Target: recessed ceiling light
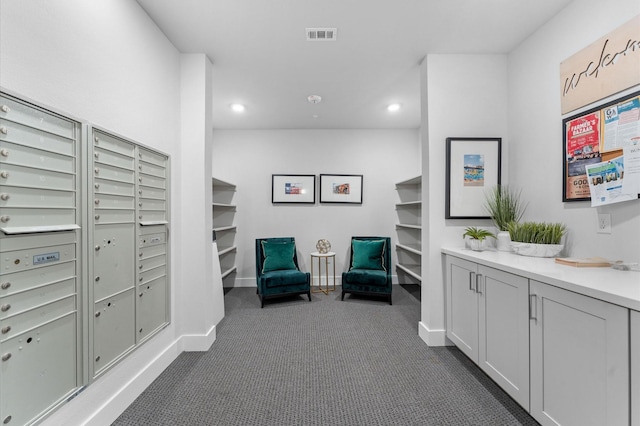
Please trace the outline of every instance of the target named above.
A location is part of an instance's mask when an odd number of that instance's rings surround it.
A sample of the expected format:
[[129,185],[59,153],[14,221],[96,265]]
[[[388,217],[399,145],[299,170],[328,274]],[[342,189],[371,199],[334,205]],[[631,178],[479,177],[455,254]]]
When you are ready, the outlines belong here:
[[399,110],[401,106],[400,104],[396,103],[388,105],[387,110],[390,112],[395,112]]
[[235,112],[239,112],[238,113],[246,111],[245,110],[245,106],[241,104],[237,104],[237,103],[231,105],[231,109]]
[[307,99],[309,103],[315,104],[320,103],[322,99],[321,96],[317,95],[309,95]]

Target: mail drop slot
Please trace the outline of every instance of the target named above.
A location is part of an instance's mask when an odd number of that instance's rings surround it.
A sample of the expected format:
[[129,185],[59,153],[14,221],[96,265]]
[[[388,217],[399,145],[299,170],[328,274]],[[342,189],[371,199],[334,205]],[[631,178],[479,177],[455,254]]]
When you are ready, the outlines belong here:
[[140,174],[138,178],[138,181],[140,185],[152,187],[157,188],[166,188],[166,179],[164,178],[154,176],[150,175]]
[[9,274],[3,274],[0,278],[0,300],[4,300],[3,298],[10,295],[46,285],[73,278],[76,276],[76,261],[71,261],[61,262],[57,261],[23,271]]
[[0,407],[0,419],[12,418],[8,425],[23,425],[28,424],[48,408],[69,397],[80,383],[77,373],[76,337],[76,315],[71,313],[2,343],[2,354],[11,354],[10,360],[2,362],[2,379],[0,383],[0,392],[2,396],[2,403]]
[[166,200],[166,190],[161,188],[146,187],[141,185],[139,188],[138,193],[139,196],[145,198]]
[[123,196],[107,194],[95,194],[94,198],[93,205],[96,210],[103,208],[110,209],[135,209],[135,198],[128,196]]
[[66,262],[75,259],[75,244],[66,244],[62,245],[41,247],[36,247],[22,250],[3,252],[1,260],[2,270],[3,274],[37,268],[50,264]]
[[46,207],[65,208],[72,208],[76,207],[76,195],[75,191],[67,191],[44,189],[27,188],[4,185],[0,187],[0,207],[35,207],[42,208]]
[[23,104],[8,98],[4,96],[0,96],[0,105],[6,106],[7,112],[0,112],[0,117],[14,122],[69,138],[75,138],[75,133],[76,127],[75,123],[59,117],[29,105]]
[[44,208],[10,208],[0,207],[0,221],[3,221],[2,226],[11,227],[36,227],[46,225],[50,226],[57,225],[61,225],[76,224],[76,209],[72,208],[68,209],[62,208],[58,209]]
[[0,341],[7,339],[32,329],[76,311],[76,303],[75,296],[70,296],[45,305],[39,306],[33,309],[21,312],[16,315],[8,316],[0,319],[0,330],[9,328],[8,332],[4,334],[0,334]]
[[96,178],[98,179],[94,179],[94,189],[93,187],[94,194],[109,194],[125,196],[135,196],[135,185],[132,183],[125,183],[116,181],[112,181]]
[[93,160],[95,164],[107,164],[115,166],[132,170],[134,167],[135,160],[132,157],[114,152],[113,152],[95,147],[94,152],[94,156]]
[[138,341],[143,339],[167,323],[168,319],[167,310],[167,288],[165,278],[161,277],[145,285],[139,287],[138,292],[137,328],[138,336]]
[[121,139],[103,132],[94,128],[93,137],[93,141],[94,147],[98,147],[102,149],[107,150],[124,155],[129,157],[134,158],[134,152],[135,148],[134,145]]
[[113,180],[122,182],[134,183],[134,171],[132,170],[121,168],[114,166],[103,164],[95,164],[93,170],[93,174],[95,178],[99,178]]
[[5,132],[0,132],[0,140],[6,140],[6,141],[34,148],[71,157],[76,155],[76,144],[75,140],[55,135],[50,133],[25,126],[9,121],[0,119],[0,127],[5,127]]
[[138,206],[143,210],[157,210],[166,211],[166,202],[163,200],[152,199],[146,198],[138,198]]
[[36,188],[66,190],[76,190],[76,175],[71,173],[65,173],[23,166],[19,166],[8,164],[0,163],[0,185],[8,185]]
[[98,374],[121,355],[134,346],[135,342],[135,292],[135,288],[131,289],[99,302],[94,305],[93,319],[94,329],[93,345],[94,351],[94,375]]
[[27,146],[12,143],[4,141],[0,141],[0,149],[4,155],[0,155],[0,163],[7,164],[22,165],[42,169],[62,172],[75,173],[75,157],[60,154],[45,150],[32,148]]
[[146,163],[141,161],[140,160],[138,168],[140,173],[164,178],[166,173],[166,169],[164,167],[155,165],[150,163]]
[[74,295],[76,291],[75,278],[71,278],[62,281],[46,285],[23,292],[0,298],[0,318],[6,318],[34,308],[35,307],[47,304],[59,299]]
[[147,150],[143,148],[139,148],[139,159],[142,161],[153,164],[158,166],[165,167],[167,161],[167,157],[157,153]]

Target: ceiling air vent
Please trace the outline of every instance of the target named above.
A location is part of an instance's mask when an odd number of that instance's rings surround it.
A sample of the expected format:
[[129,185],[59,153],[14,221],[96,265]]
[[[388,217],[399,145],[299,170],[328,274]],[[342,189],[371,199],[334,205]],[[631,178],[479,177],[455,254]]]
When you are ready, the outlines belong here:
[[337,35],[337,28],[306,28],[307,41],[336,41]]

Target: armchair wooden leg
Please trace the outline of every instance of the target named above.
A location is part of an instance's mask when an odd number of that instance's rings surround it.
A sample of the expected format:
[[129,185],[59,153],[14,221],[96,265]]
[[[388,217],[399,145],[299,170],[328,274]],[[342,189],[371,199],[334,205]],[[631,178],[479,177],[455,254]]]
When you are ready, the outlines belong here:
[[341,297],[341,301],[345,300],[344,299],[345,292],[343,291],[342,290]]
[[311,302],[311,292],[310,289],[308,293],[307,292],[308,296],[309,302]]
[[390,293],[388,297],[389,301],[389,304],[392,305],[392,296]]

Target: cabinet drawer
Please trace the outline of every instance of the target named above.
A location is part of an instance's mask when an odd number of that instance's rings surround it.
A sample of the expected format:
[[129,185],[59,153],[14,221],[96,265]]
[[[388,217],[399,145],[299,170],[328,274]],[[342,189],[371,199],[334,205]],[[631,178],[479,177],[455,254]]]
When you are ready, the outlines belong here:
[[132,183],[125,183],[100,179],[94,179],[94,192],[98,197],[98,194],[108,194],[125,196],[129,196],[133,197],[135,194],[135,185]]
[[134,145],[121,139],[95,129],[94,130],[93,135],[93,139],[94,147],[99,148],[117,153],[129,157],[134,158],[134,152],[135,148]]
[[166,202],[163,200],[144,198],[139,198],[138,205],[142,210],[151,210],[166,211]]
[[168,318],[167,311],[167,288],[165,278],[161,277],[140,287],[138,293],[139,305],[138,303],[137,324],[138,340],[142,340],[151,333],[163,325],[167,323]]
[[5,112],[0,109],[0,117],[18,123],[31,127],[70,138],[75,138],[75,133],[76,125],[73,121],[66,120],[36,108],[18,102],[0,95],[0,105],[6,105],[9,111]]
[[76,161],[75,157],[58,154],[47,150],[38,149],[25,146],[4,141],[0,141],[0,150],[2,150],[2,155],[0,155],[0,163],[7,164],[19,165],[60,172],[73,173],[76,171]]
[[118,210],[98,209],[94,210],[94,216],[95,224],[106,224],[129,223],[133,223],[135,220],[135,210]]
[[3,273],[10,273],[32,269],[52,263],[67,262],[75,259],[75,244],[66,244],[64,245],[59,245],[43,247],[38,247],[21,250],[3,252],[1,262]]
[[94,336],[93,340],[94,358],[94,370],[95,376],[135,345],[134,288],[127,291],[114,296],[95,304],[94,317]]
[[167,157],[163,155],[143,148],[139,148],[138,152],[139,160],[156,165],[162,167],[166,167]]
[[76,189],[76,174],[57,172],[28,167],[19,166],[8,164],[0,163],[0,185],[8,185],[17,186],[58,190],[66,190],[71,191]]
[[135,207],[135,198],[127,196],[123,196],[106,194],[96,194],[93,203],[96,210],[101,209],[129,209],[133,210]]
[[155,165],[150,163],[147,163],[140,161],[138,165],[138,169],[141,174],[145,174],[150,175],[157,177],[165,178],[166,173],[166,169],[164,167]]
[[10,425],[23,425],[29,423],[50,407],[69,396],[79,384],[76,367],[77,365],[76,314],[70,314],[51,322],[43,325],[23,335],[15,337],[0,344],[2,355],[12,354],[7,361],[2,362],[2,379],[0,383],[0,391],[2,398],[0,405],[0,419],[11,417]]
[[46,266],[30,269],[25,271],[8,274],[3,274],[0,280],[0,300],[4,300],[4,298],[13,294],[29,290],[38,287],[67,279],[74,278],[76,274],[76,264],[73,260],[68,262],[59,262]]
[[10,328],[6,333],[0,335],[0,339],[4,340],[23,333],[76,311],[76,303],[75,296],[70,296],[65,298],[15,315],[0,319],[0,330]]
[[0,207],[0,216],[5,216],[5,221],[4,226],[11,227],[30,227],[47,226],[77,224],[75,208],[70,209],[26,208],[6,208]]
[[166,265],[166,255],[162,254],[157,256],[151,257],[145,259],[141,259],[139,262],[138,268],[141,274],[149,271],[157,267]]
[[76,207],[76,193],[73,191],[66,191],[5,186],[0,186],[0,191],[4,197],[0,198],[0,207],[30,207],[43,208],[47,207],[62,208],[72,208]]
[[[0,320],[34,308],[35,307],[47,304],[59,299],[74,295],[76,291],[75,278],[71,278],[66,280],[32,289],[32,290],[14,294],[0,299]],[[1,334],[6,334],[3,329]]]
[[95,148],[94,153],[94,158],[93,158],[95,166],[106,165],[110,165],[130,170],[133,170],[135,161],[132,157],[114,152],[98,148]]
[[166,182],[165,178],[162,178],[154,176],[141,174],[138,179],[138,181],[141,185],[150,187],[166,189]]
[[112,180],[120,182],[130,183],[134,183],[134,171],[113,166],[104,164],[98,164],[94,166],[93,174],[95,178],[101,177],[100,178]]
[[76,156],[75,140],[59,136],[29,127],[5,120],[0,119],[0,127],[5,127],[7,134],[0,133],[0,139],[34,148],[69,156]]
[[165,189],[142,186],[141,184],[138,191],[138,195],[141,197],[153,199],[157,199],[166,200],[166,191]]

